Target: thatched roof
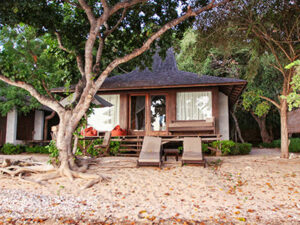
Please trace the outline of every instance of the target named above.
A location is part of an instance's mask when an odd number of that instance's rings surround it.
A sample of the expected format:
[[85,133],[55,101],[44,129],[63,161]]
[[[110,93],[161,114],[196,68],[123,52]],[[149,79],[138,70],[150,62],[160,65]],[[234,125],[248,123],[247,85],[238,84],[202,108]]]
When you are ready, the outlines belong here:
[[[245,87],[247,83],[245,80],[232,78],[209,76],[188,72],[178,70],[173,50],[169,49],[165,60],[162,60],[160,56],[156,54],[153,59],[152,70],[147,68],[142,71],[137,69],[129,73],[119,75],[107,78],[102,85],[99,92],[112,91],[138,90],[143,89],[152,89],[189,87],[218,86],[222,92],[229,96],[230,103],[234,104]],[[52,89],[52,92],[64,92],[64,88]]]

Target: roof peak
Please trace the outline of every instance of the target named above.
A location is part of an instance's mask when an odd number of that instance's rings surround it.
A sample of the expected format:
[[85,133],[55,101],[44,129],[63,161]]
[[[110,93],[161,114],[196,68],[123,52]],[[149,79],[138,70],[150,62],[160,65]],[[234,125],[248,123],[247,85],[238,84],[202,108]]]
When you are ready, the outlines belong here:
[[177,65],[173,48],[169,48],[166,53],[166,57],[163,61],[160,55],[159,57],[158,50],[153,57],[152,69],[154,72],[171,71],[178,71]]

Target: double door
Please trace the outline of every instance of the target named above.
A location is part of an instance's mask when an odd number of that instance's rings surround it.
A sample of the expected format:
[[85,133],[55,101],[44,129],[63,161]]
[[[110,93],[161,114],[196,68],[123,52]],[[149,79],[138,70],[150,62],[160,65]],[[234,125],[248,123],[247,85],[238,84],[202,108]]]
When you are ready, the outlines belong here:
[[129,127],[132,134],[137,135],[166,135],[167,133],[168,116],[167,115],[168,109],[167,104],[168,98],[167,94],[161,93],[163,94],[142,94],[130,95],[129,106],[130,110],[129,117]]

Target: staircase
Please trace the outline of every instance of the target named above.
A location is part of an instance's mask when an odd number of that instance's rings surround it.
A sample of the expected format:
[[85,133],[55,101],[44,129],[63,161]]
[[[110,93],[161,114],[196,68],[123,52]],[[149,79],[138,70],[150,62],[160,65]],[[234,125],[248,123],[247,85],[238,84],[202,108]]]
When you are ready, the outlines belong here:
[[131,157],[133,156],[138,157],[140,153],[142,147],[143,137],[137,136],[125,136],[127,137],[122,137],[120,140],[120,146],[119,153],[116,155],[118,156]]

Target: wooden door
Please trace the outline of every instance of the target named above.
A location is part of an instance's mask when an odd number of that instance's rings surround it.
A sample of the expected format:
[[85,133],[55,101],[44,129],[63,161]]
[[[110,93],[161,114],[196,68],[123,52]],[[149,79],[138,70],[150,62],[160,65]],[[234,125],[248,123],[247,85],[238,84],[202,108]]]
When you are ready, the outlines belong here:
[[0,116],[0,145],[1,147],[4,143],[5,145],[6,135],[6,129],[7,123],[7,119],[6,115],[5,117]]
[[24,114],[20,114],[18,115],[17,130],[17,140],[33,140],[34,124],[35,117],[35,113],[33,110],[25,115]]
[[144,135],[146,134],[147,126],[147,112],[146,114],[147,106],[147,95],[145,94],[137,94],[133,95],[129,95],[129,124],[130,133],[134,135]]

